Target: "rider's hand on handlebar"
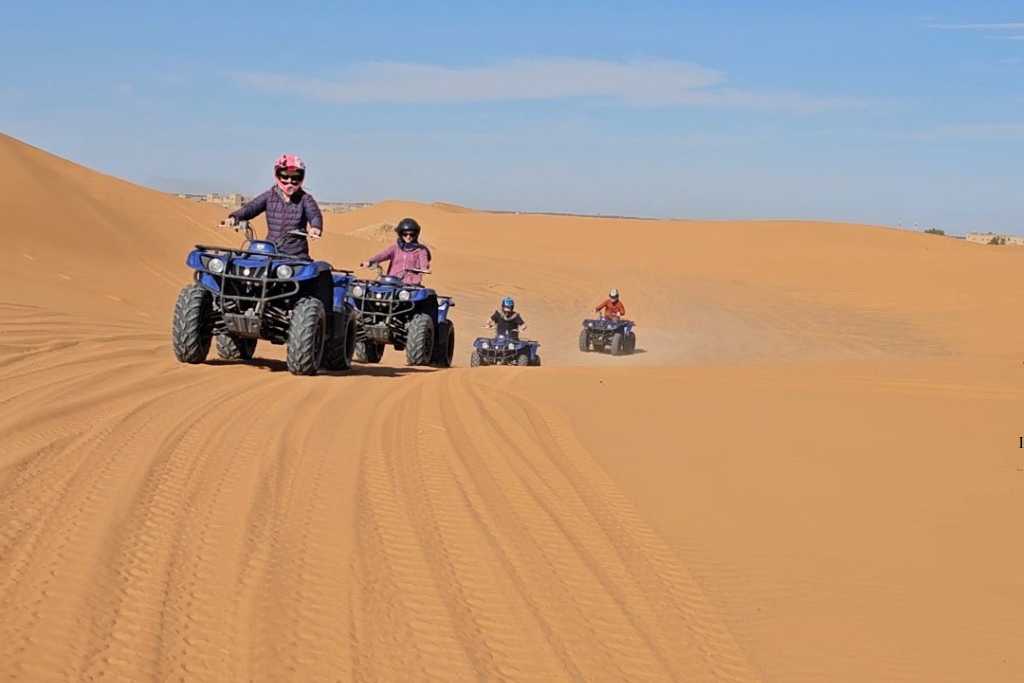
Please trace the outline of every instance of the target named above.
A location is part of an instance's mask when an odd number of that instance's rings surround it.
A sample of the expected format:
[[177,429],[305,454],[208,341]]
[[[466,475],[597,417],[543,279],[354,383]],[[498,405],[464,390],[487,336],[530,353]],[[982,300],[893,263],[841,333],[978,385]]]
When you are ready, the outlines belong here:
[[228,228],[237,229],[238,225],[238,220],[235,218],[230,216],[219,222],[219,227],[223,227]]
[[307,229],[308,236],[318,240],[323,235],[322,228],[310,225]]

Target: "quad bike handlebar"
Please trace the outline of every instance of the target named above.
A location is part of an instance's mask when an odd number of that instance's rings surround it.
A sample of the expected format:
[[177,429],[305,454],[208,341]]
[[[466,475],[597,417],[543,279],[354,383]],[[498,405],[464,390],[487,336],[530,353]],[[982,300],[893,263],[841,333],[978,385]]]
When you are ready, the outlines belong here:
[[[379,279],[385,275],[385,271],[379,262],[365,266],[360,265],[358,268],[368,270],[375,270]],[[407,273],[432,274],[430,270],[427,270],[415,268],[407,268],[400,274],[395,277],[403,277]]]
[[[224,227],[232,229],[237,232],[243,232],[247,240],[251,241],[255,240],[255,233],[249,220],[239,220],[232,222],[232,219],[225,219],[219,222],[219,227]],[[285,234],[314,239],[320,239],[321,236],[298,230],[291,230]]]
[[375,270],[379,278],[384,275],[383,268],[377,263],[369,264],[365,266],[360,263],[357,268],[361,270]]
[[232,219],[222,219],[217,227],[233,229],[236,232],[244,232],[247,241],[253,241],[255,238],[255,233],[248,220],[232,221]]

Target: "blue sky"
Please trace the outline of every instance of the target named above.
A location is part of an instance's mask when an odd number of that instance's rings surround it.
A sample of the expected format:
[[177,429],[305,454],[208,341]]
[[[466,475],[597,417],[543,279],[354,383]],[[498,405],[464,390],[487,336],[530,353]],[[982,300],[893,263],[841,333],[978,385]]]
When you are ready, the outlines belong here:
[[549,3],[193,3],[22,3],[6,8],[0,31],[0,130],[89,166],[162,189],[256,192],[270,185],[270,163],[283,150],[301,154],[309,166],[308,189],[323,200],[407,199],[455,202],[481,208],[567,211],[704,218],[818,218],[944,229],[1024,232],[1024,7],[1018,2],[860,2],[844,8],[821,2],[591,2]]

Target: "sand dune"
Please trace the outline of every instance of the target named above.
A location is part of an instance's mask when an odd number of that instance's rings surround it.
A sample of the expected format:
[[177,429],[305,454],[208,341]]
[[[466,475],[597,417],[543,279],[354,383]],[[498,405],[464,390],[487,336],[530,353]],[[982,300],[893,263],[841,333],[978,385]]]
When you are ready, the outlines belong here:
[[[169,322],[175,295],[189,277],[182,260],[193,243],[235,243],[212,225],[225,213],[106,177],[0,135],[0,158],[20,190],[0,196],[9,281],[0,301],[0,672],[14,680],[423,680],[1010,681],[1023,678],[1024,586],[1016,524],[1024,510],[1024,450],[1018,449],[1024,326],[1013,313],[1021,303],[1015,280],[1024,252],[875,227],[825,223],[654,221],[483,213],[449,204],[387,202],[329,218],[325,237],[313,250],[339,267],[351,267],[381,247],[381,226],[413,214],[435,254],[433,287],[456,298],[457,368],[441,371],[405,367],[398,353],[345,375],[294,377],[286,372],[280,349],[260,347],[252,364],[178,365],[169,348]],[[516,297],[545,358],[545,368],[465,368],[481,322],[505,293]],[[579,322],[612,285],[622,289],[643,353],[618,359],[574,350]]]

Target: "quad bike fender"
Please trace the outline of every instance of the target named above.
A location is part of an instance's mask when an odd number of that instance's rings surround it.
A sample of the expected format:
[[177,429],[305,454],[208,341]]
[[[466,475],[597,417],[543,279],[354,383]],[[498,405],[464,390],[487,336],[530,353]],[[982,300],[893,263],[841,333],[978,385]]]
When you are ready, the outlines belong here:
[[445,297],[438,297],[437,304],[437,323],[447,320],[447,316],[450,309],[456,305],[451,298]]
[[220,292],[220,288],[215,277],[209,273],[203,272],[196,272],[196,281],[204,288],[216,294]]

